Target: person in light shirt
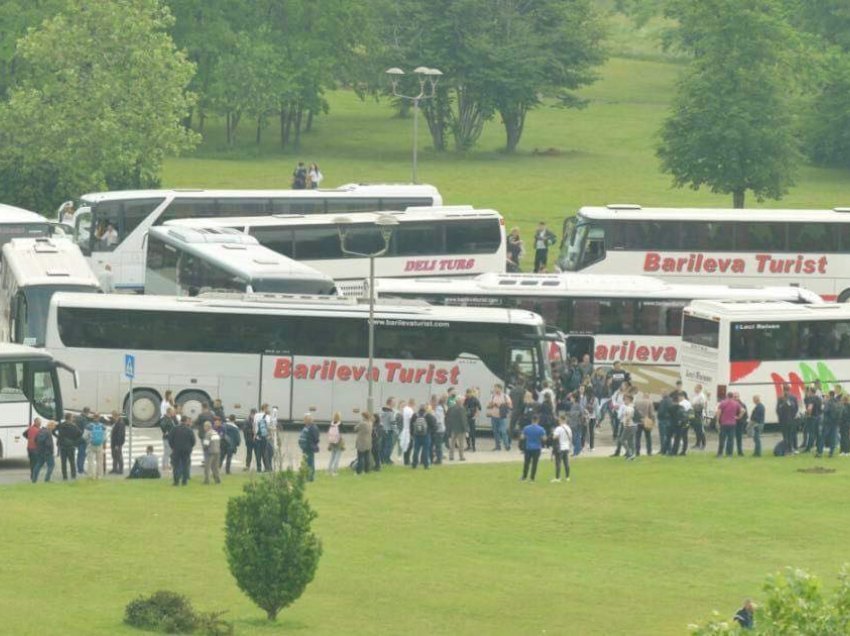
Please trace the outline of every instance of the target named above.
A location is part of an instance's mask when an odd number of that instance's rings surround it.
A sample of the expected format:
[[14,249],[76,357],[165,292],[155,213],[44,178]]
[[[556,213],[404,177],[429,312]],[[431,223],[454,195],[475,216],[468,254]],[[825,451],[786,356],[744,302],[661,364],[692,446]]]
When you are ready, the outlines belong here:
[[694,388],[694,395],[689,399],[694,411],[692,422],[695,435],[695,448],[704,450],[706,446],[706,439],[703,421],[703,417],[707,402],[705,393],[701,384],[697,384]]

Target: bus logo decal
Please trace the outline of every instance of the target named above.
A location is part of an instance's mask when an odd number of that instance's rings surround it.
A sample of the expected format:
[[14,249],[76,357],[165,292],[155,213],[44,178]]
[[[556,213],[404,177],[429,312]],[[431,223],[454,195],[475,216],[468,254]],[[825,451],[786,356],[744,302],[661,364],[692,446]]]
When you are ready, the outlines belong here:
[[[747,273],[747,261],[740,257],[715,257],[700,253],[691,253],[685,256],[666,256],[656,252],[647,252],[645,256],[643,272],[685,273],[726,273],[743,274]],[[802,254],[789,257],[779,257],[768,254],[754,254],[755,262],[750,264],[757,274],[827,274],[828,256],[807,257]]]
[[[275,360],[273,377],[279,379],[335,381],[364,381],[368,379],[368,366],[340,364],[335,360],[327,359],[314,363],[293,363],[290,358],[280,357]],[[433,363],[425,365],[420,364],[406,365],[402,362],[386,361],[382,364],[378,363],[373,367],[372,379],[376,382],[384,381],[405,384],[420,384],[459,385],[460,366],[456,365],[449,368],[439,367]]]
[[799,399],[803,399],[804,387],[818,381],[819,381],[822,387],[828,387],[837,384],[836,378],[830,367],[823,362],[817,362],[816,369],[806,363],[799,363],[800,375],[794,372],[789,373],[788,380],[784,379],[780,374],[773,372],[771,376],[775,389],[778,398],[783,394],[783,386],[788,383],[791,387],[791,393]]

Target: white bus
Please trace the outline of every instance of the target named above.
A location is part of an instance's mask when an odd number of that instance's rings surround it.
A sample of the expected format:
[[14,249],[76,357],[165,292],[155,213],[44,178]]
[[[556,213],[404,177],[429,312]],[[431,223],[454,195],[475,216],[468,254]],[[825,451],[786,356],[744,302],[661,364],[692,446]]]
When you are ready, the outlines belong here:
[[781,302],[696,302],[685,309],[683,321],[682,368],[683,387],[690,392],[695,384],[702,384],[709,395],[712,408],[730,392],[737,392],[751,411],[753,395],[759,395],[765,404],[767,423],[775,423],[777,397],[781,395],[783,384],[790,384],[801,405],[805,386],[819,380],[824,393],[839,384],[844,389],[850,388],[850,306],[843,304],[797,305]]
[[348,184],[335,189],[295,190],[151,190],[92,193],[81,196],[74,217],[74,231],[76,239],[84,253],[91,258],[96,274],[108,264],[112,267],[116,289],[141,292],[144,286],[144,240],[150,227],[175,219],[233,216],[254,216],[276,214],[344,214],[361,211],[402,210],[410,206],[442,205],[442,198],[435,187],[427,185],[370,185]]
[[63,406],[57,369],[61,367],[73,372],[63,364],[56,362],[47,351],[16,344],[2,343],[0,347],[0,459],[18,459],[27,457],[27,440],[24,436],[25,430],[35,417],[40,417],[43,421],[58,420],[63,412]]
[[203,293],[217,292],[278,293],[320,295],[336,294],[336,287],[332,278],[308,266],[281,255],[263,246],[253,237],[229,228],[211,230],[157,226],[150,229],[147,242],[145,293],[159,295],[196,296]]
[[[186,415],[196,416],[202,403],[220,398],[226,413],[242,417],[262,403],[277,406],[280,419],[292,422],[314,407],[317,419],[329,422],[333,411],[340,411],[347,422],[355,418],[354,409],[366,407],[368,355],[368,304],[331,297],[305,297],[220,295],[216,297],[162,297],[158,296],[55,294],[51,304],[46,348],[79,371],[82,388],[63,387],[68,408],[76,410],[88,406],[100,412],[128,408],[128,384],[122,373],[125,353],[135,354],[134,422],[151,425],[158,420],[161,398],[169,389]],[[432,392],[479,387],[486,397],[495,382],[506,382],[512,374],[523,372],[534,384],[546,377],[543,319],[529,311],[441,308],[420,304],[376,307],[374,377],[376,405],[390,398],[427,400]]]
[[0,342],[13,342],[34,346],[43,346],[50,299],[55,291],[100,293],[101,286],[79,249],[73,241],[63,238],[13,238],[2,247],[2,272],[0,282]]
[[61,236],[65,233],[54,223],[39,214],[25,209],[4,204],[0,204],[0,247],[13,238],[24,238],[47,237],[57,234]]
[[635,205],[610,205],[606,207],[582,207],[576,217],[565,220],[561,255],[558,263],[561,270],[608,274],[636,273],[653,275],[675,282],[703,284],[716,282],[757,285],[802,285],[819,294],[826,300],[850,301],[850,208],[823,210],[642,208]]
[[469,280],[431,279],[380,279],[376,281],[376,295],[380,298],[420,299],[436,305],[496,307],[525,309],[541,315],[549,328],[561,332],[565,338],[567,354],[580,360],[586,352],[597,365],[609,365],[618,360],[629,371],[636,385],[657,396],[674,385],[679,376],[681,319],[683,308],[696,299],[722,299],[726,298],[780,300],[796,303],[821,303],[818,295],[803,289],[791,287],[749,287],[671,284],[652,277],[572,274],[488,274]]
[[[400,224],[394,227],[388,254],[376,259],[376,275],[387,277],[436,276],[472,276],[487,272],[504,272],[506,263],[504,220],[499,213],[491,210],[478,210],[468,206],[448,206],[439,208],[408,208],[405,212],[391,212]],[[173,228],[233,228],[253,236],[263,245],[282,255],[292,258],[329,275],[337,281],[362,281],[369,276],[369,259],[354,257],[343,254],[335,215],[277,215],[268,217],[199,219],[168,222],[165,226]],[[375,221],[378,216],[375,212],[350,215],[345,244],[348,250],[361,253],[372,253],[384,248],[384,240]]]

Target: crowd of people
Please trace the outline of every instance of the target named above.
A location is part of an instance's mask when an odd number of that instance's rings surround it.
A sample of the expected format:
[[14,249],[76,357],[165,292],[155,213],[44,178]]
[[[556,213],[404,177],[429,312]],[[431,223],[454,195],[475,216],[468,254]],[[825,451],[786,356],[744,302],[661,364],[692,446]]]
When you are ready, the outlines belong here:
[[[524,457],[521,480],[535,481],[542,451],[550,449],[555,466],[553,481],[570,480],[570,457],[594,450],[599,429],[607,422],[615,445],[613,456],[633,461],[643,453],[652,456],[654,437],[658,454],[674,457],[688,454],[689,448],[707,449],[706,427],[718,429],[717,456],[744,455],[744,437],[753,439],[753,456],[761,456],[765,408],[759,396],[754,396],[751,410],[734,391],[726,394],[712,414],[707,412],[707,397],[699,384],[689,396],[680,383],[655,405],[649,394],[634,387],[629,373],[616,361],[611,368],[595,367],[587,355],[554,369],[553,380],[538,387],[526,386],[521,373],[515,374],[508,389],[497,383],[485,397],[478,388],[468,388],[462,396],[453,387],[423,403],[413,399],[388,398],[377,414],[362,412],[354,429],[355,459],[350,465],[358,476],[396,463],[425,470],[448,461],[466,461],[466,453],[478,451],[477,433],[484,417],[492,430],[493,452],[510,451],[517,444]],[[192,452],[199,443],[204,455],[204,484],[221,483],[221,473],[230,474],[233,457],[244,444],[244,470],[262,472],[281,469],[288,451],[276,408],[265,403],[241,421],[225,414],[220,400],[204,405],[195,420],[182,413],[170,392],[165,392],[159,423],[163,448],[161,463],[150,447],[132,463],[130,478],[155,478],[170,471],[174,485],[188,484]],[[85,408],[77,417],[68,413],[60,423],[35,419],[26,432],[32,482],[46,469],[45,480],[51,480],[58,454],[63,480],[76,479],[79,474],[98,480],[106,473],[107,455],[112,457],[112,474],[124,475],[125,418],[116,411],[106,418]],[[824,394],[818,381],[807,388],[802,406],[786,384],[775,408],[783,438],[772,451],[778,456],[806,452],[850,455],[850,397],[835,389]],[[312,482],[322,437],[312,412],[303,415],[297,444]],[[338,476],[345,440],[342,434],[342,413],[336,412],[327,430],[328,475]]]

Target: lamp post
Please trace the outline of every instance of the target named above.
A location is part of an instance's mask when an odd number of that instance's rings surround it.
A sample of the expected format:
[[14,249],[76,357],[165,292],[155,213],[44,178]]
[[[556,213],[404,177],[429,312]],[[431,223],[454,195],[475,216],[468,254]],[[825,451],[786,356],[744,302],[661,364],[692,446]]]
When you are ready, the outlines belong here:
[[333,223],[337,225],[342,253],[346,255],[369,258],[369,305],[368,332],[367,409],[370,415],[374,415],[375,411],[374,398],[374,318],[374,309],[375,299],[374,292],[375,270],[375,258],[385,255],[389,251],[391,237],[395,227],[399,224],[398,219],[389,214],[380,214],[374,221],[380,232],[384,243],[383,248],[375,252],[365,253],[353,251],[346,248],[346,239],[348,228],[352,223],[351,218],[343,216],[334,218]]
[[413,138],[412,165],[412,183],[417,184],[417,155],[418,121],[419,101],[435,97],[436,86],[443,73],[438,69],[419,66],[412,72],[417,75],[420,89],[418,95],[412,96],[405,95],[398,92],[398,85],[400,78],[406,74],[402,69],[395,67],[386,70],[385,72],[390,78],[393,97],[412,101],[414,109]]

